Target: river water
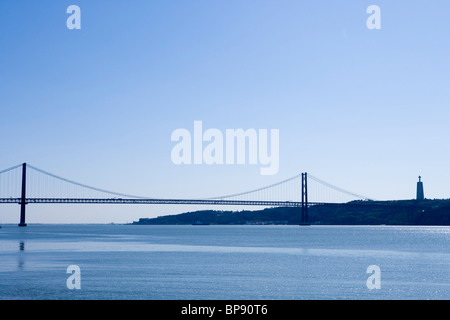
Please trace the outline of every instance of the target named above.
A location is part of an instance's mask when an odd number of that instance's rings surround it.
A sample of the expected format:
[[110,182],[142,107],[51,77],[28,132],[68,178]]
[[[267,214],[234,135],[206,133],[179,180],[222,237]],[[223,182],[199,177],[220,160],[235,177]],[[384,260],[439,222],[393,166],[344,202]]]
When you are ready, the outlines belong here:
[[[82,225],[36,225],[20,228],[15,225],[4,225],[0,230],[0,299],[52,300],[57,299],[102,299],[194,300],[198,299],[217,300],[248,300],[271,299],[279,300],[352,299],[402,299],[450,299],[450,227],[357,226],[190,226]],[[79,270],[74,272],[69,266],[77,266]]]

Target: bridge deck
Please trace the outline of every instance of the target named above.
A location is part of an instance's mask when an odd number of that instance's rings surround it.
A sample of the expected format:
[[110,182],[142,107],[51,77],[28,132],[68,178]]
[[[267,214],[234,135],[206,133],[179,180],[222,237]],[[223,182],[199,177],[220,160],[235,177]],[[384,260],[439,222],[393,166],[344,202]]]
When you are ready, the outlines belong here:
[[[302,202],[280,201],[255,201],[233,200],[222,200],[200,199],[136,199],[114,198],[99,199],[77,198],[26,198],[26,204],[107,204],[175,204],[182,205],[180,204],[199,205],[220,205],[253,206],[266,206],[289,207],[302,207]],[[12,203],[21,204],[21,198],[0,198],[0,203]],[[310,205],[314,205],[316,203],[307,203]]]

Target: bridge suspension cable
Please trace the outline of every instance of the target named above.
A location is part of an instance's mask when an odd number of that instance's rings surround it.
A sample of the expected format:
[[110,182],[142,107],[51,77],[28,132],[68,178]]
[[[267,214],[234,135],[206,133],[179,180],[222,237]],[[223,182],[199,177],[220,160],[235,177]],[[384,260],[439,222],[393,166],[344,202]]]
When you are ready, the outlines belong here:
[[27,167],[48,176],[59,180],[70,184],[84,188],[103,193],[116,196],[123,197],[139,199],[143,199],[148,197],[146,197],[131,195],[120,193],[115,192],[90,186],[67,179],[56,175],[35,167],[31,165],[27,164]]
[[328,183],[318,178],[313,176],[310,174],[308,174],[308,178],[310,178],[316,182],[317,182],[327,187],[339,192],[346,194],[350,196],[355,197],[359,199],[366,200],[374,200],[365,196],[354,193],[343,189]]
[[7,169],[1,170],[0,173],[1,174],[11,171],[18,168],[22,166],[22,164],[21,164],[14,166]]
[[21,172],[18,169],[23,165],[17,165],[0,171],[0,198],[18,198],[20,195],[20,185],[18,182],[21,176]]
[[[61,198],[110,199],[114,197],[134,199],[152,199],[152,198],[121,193],[94,187],[59,176],[28,164],[27,166],[30,170],[30,174],[27,185],[27,198]],[[262,187],[247,191],[207,198],[197,198],[197,200],[219,200],[254,201],[276,201],[297,202],[301,200],[302,174],[298,174],[287,179]],[[358,199],[361,200],[371,200],[369,197],[348,191],[324,181],[308,173],[308,178],[314,183],[310,185],[311,193],[310,197],[310,202],[323,203],[340,203]],[[19,198],[20,192],[20,184],[18,183],[22,174],[19,168],[23,165],[17,165],[0,171],[0,198]],[[325,200],[326,196],[335,197]],[[92,191],[98,192],[95,195]],[[346,199],[342,198],[345,194]]]
[[292,177],[273,184],[263,187],[248,191],[239,193],[231,194],[223,196],[208,198],[205,200],[218,200],[232,198],[238,197],[258,192],[267,190],[284,184],[293,180],[298,179],[301,177],[301,173]]

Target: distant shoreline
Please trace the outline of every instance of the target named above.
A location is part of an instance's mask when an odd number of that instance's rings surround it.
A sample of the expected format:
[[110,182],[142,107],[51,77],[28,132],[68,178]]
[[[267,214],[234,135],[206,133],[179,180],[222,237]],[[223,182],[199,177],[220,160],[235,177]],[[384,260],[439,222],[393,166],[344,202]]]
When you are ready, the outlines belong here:
[[[371,201],[357,201],[336,205],[318,205],[309,207],[309,225],[336,225],[340,226],[344,225],[391,226],[450,226],[450,199],[426,199],[421,201],[413,200]],[[197,225],[201,227],[205,225],[300,225],[301,208],[276,207],[253,211],[249,210],[236,211],[202,210],[171,215],[160,216],[155,218],[141,218],[137,221],[123,223],[103,222],[84,223],[80,222],[66,223],[61,222],[55,223],[49,222],[45,223],[37,222],[28,223],[29,226],[36,225],[155,225]],[[0,226],[17,226],[17,223],[0,223]]]
[[[309,207],[309,224],[314,225],[368,225],[431,226],[450,226],[450,199],[437,199],[427,200],[420,201],[412,200],[379,201],[355,201],[337,205],[318,205]],[[248,210],[236,211],[202,210],[172,215],[161,216],[154,218],[140,218],[139,221],[134,221],[131,225],[300,225],[301,208],[278,207],[252,211]]]

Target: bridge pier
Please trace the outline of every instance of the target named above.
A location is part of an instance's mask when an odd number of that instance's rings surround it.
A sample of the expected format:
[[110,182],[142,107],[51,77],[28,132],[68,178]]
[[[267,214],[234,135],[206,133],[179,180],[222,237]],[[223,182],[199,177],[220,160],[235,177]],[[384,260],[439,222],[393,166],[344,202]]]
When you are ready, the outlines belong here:
[[24,227],[28,225],[25,223],[26,205],[26,163],[23,163],[22,168],[22,191],[20,205],[21,205],[20,218],[20,223],[17,225],[20,227]]

